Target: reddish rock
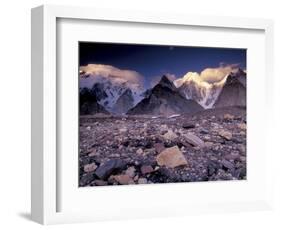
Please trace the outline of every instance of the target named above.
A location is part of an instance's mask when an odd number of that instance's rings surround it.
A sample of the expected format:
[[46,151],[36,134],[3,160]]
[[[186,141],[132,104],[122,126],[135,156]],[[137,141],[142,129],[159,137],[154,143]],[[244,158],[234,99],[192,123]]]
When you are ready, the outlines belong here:
[[174,133],[170,128],[167,133],[166,131],[166,133],[162,136],[167,140],[174,140],[178,137],[176,133]]
[[123,185],[134,184],[134,180],[129,176],[125,174],[124,175],[120,175],[112,176],[112,178],[120,184]]
[[148,165],[145,165],[141,166],[141,172],[143,175],[148,174],[154,171],[155,170],[151,167],[153,166]]
[[96,170],[97,166],[95,163],[90,163],[92,164],[86,164],[84,167],[84,171],[87,172],[92,172]]
[[227,154],[225,157],[226,160],[236,160],[240,158],[240,155],[238,154]]
[[240,123],[237,125],[238,127],[239,128],[242,130],[246,130],[247,127],[245,123]]
[[222,130],[219,132],[219,136],[220,136],[227,140],[231,140],[232,138],[232,133],[228,131],[224,130]]
[[105,186],[109,184],[105,181],[101,180],[95,180],[94,183],[95,185],[100,186]]
[[161,153],[165,148],[163,144],[161,143],[158,143],[154,144],[155,151],[158,153]]
[[234,119],[234,116],[230,114],[224,114],[224,120],[229,121]]
[[162,166],[166,166],[170,168],[174,168],[180,166],[187,165],[187,162],[184,156],[180,150],[179,150],[178,146],[173,146],[175,147],[167,148],[159,154],[156,158],[158,165]]

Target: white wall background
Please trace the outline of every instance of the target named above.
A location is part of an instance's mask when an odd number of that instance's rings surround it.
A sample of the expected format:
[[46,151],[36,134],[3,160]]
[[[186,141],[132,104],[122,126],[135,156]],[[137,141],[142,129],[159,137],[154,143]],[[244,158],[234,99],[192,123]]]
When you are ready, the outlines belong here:
[[[7,0],[1,2],[0,12],[0,40],[0,64],[1,68],[0,95],[1,104],[0,121],[0,142],[1,146],[0,163],[0,176],[1,180],[0,197],[0,223],[1,229],[17,229],[21,228],[37,229],[42,226],[29,221],[30,197],[30,8],[43,4],[62,4],[86,6],[109,8],[142,10],[194,14],[199,14],[271,18],[275,20],[275,74],[276,78],[275,91],[276,98],[280,98],[281,73],[280,69],[281,47],[281,18],[279,1],[269,0],[252,1],[240,0],[231,1],[219,0],[183,0],[161,1],[155,0],[70,0],[49,0],[44,1],[30,0]],[[272,135],[275,151],[275,178],[277,182],[275,186],[275,199],[276,207],[273,212],[242,213],[227,215],[214,215],[192,216],[177,218],[122,221],[85,224],[50,226],[46,228],[59,229],[95,228],[100,229],[169,229],[173,228],[194,229],[280,229],[281,225],[281,183],[280,174],[281,153],[279,145],[280,131],[280,106],[277,106],[275,116],[276,130]],[[148,203],[146,208],[150,208]]]

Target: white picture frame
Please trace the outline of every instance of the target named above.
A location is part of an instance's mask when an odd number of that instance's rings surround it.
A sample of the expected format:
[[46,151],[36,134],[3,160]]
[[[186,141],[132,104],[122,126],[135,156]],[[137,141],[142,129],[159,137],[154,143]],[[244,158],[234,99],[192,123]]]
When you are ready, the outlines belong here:
[[[241,18],[167,14],[152,12],[133,12],[74,7],[45,5],[32,9],[32,166],[31,211],[33,220],[42,224],[51,224],[116,219],[180,215],[198,213],[255,210],[263,210],[272,208],[272,171],[271,166],[272,154],[268,134],[272,128],[271,119],[274,101],[272,88],[274,83],[273,66],[273,24],[272,20]],[[151,25],[155,27],[183,28],[186,26],[203,29],[214,28],[231,31],[237,29],[245,31],[258,31],[262,33],[263,52],[264,56],[260,60],[263,72],[259,75],[265,84],[257,85],[256,89],[263,88],[259,95],[263,97],[267,110],[261,114],[266,120],[262,129],[265,141],[263,151],[259,151],[260,156],[258,160],[263,167],[264,175],[260,185],[264,188],[254,196],[251,200],[247,198],[243,199],[238,195],[235,199],[222,197],[221,201],[206,198],[200,204],[194,196],[194,203],[180,203],[180,200],[175,199],[162,206],[159,202],[151,203],[152,207],[145,211],[145,206],[132,207],[129,199],[117,205],[123,205],[119,210],[107,211],[101,208],[99,204],[91,210],[81,211],[85,205],[83,201],[81,206],[75,203],[76,196],[71,203],[71,197],[74,193],[69,192],[68,206],[70,210],[58,208],[61,199],[67,194],[58,192],[58,188],[62,186],[63,177],[59,177],[60,168],[59,159],[57,155],[58,147],[58,122],[57,118],[59,110],[57,101],[60,88],[57,83],[58,67],[58,23],[60,19],[76,20],[101,21],[110,25],[114,22],[145,24]],[[164,186],[152,185],[140,186],[122,186],[114,191],[114,195],[127,196],[139,193],[156,195],[160,192],[164,194],[168,192],[170,196],[182,194],[186,188],[184,184],[169,184]],[[259,189],[258,185],[248,185],[244,183],[240,185],[233,185],[228,183],[227,188],[233,190],[240,188],[252,190]],[[197,188],[193,192],[207,189],[206,184],[188,185]],[[111,188],[98,191],[105,198],[112,193]],[[251,136],[252,142],[260,142],[256,133]],[[253,106],[250,115],[259,111]],[[91,193],[92,188],[80,196]],[[248,103],[253,102],[251,94]],[[249,151],[259,150],[250,147]],[[217,188],[213,190],[209,184],[210,188],[214,194]],[[110,201],[105,207],[110,208]],[[221,183],[220,187],[227,186]],[[270,76],[270,81],[265,77]],[[170,210],[164,209],[169,206]],[[78,170],[73,167],[74,172]],[[253,80],[248,83],[253,84]],[[253,95],[255,90],[253,85]],[[246,119],[251,120],[251,116]]]

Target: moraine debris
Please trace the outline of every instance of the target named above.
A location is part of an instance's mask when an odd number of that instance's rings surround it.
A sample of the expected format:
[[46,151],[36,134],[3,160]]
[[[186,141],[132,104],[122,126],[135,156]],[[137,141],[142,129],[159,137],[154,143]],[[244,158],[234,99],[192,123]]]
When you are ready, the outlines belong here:
[[168,119],[168,116],[146,115],[112,116],[114,115],[81,116],[79,131],[80,144],[79,149],[79,186],[105,186],[116,185],[165,183],[224,180],[239,180],[247,178],[246,169],[247,157],[246,134],[246,111],[238,108],[229,108],[217,110],[208,110],[192,116],[183,114]]

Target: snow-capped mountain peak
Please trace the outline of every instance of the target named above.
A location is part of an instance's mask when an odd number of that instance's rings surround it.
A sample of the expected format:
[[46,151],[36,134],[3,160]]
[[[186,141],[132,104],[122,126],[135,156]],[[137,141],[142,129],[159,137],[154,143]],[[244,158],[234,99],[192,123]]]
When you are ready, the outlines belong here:
[[180,93],[188,99],[192,99],[194,100],[206,109],[212,108],[214,105],[220,93],[226,82],[230,80],[230,77],[236,79],[243,84],[246,88],[246,72],[239,68],[237,68],[230,71],[225,71],[223,76],[222,71],[216,71],[212,68],[212,79],[217,79],[216,81],[212,81],[208,82],[203,78],[207,76],[202,76],[202,72],[200,75],[196,72],[189,72],[182,77],[178,79],[173,82],[178,89]]
[[119,77],[113,76],[109,74],[103,75],[98,75],[94,73],[85,72],[81,71],[80,74],[80,88],[86,88],[90,89],[94,91],[97,97],[98,103],[105,107],[109,112],[114,112],[114,106],[119,98],[126,90],[130,90],[131,92],[133,102],[133,106],[139,102],[143,98],[142,94],[144,90],[140,84],[123,79]]
[[174,81],[174,84],[184,96],[188,99],[192,99],[196,101],[202,106],[206,109],[208,108],[212,108],[212,107],[220,92],[227,78],[227,75],[221,80],[217,82],[211,83],[202,80],[199,74],[195,72],[189,72],[186,74],[181,78]]
[[189,72],[186,74],[181,78],[174,81],[174,85],[178,88],[182,86],[183,84],[187,84],[193,82],[194,82],[199,85],[203,86],[207,88],[210,88],[211,86],[212,85],[207,82],[201,80],[200,75],[196,72]]

